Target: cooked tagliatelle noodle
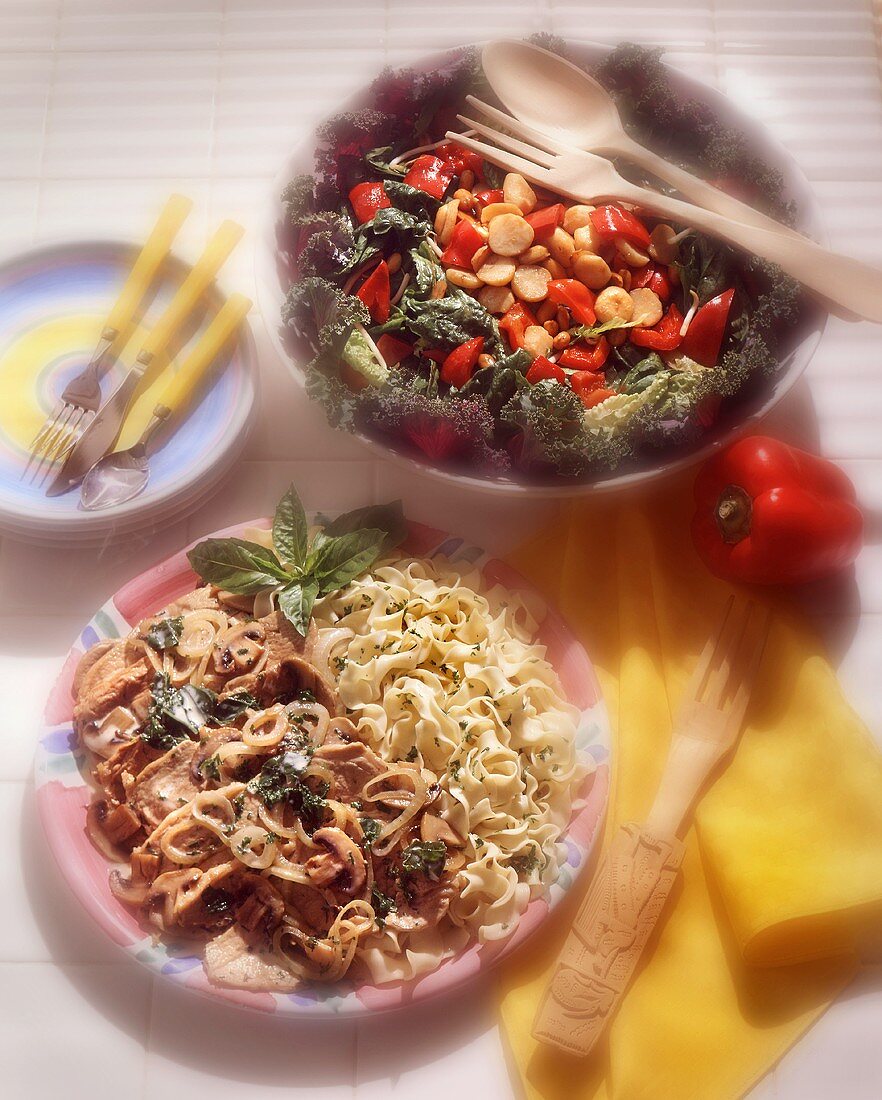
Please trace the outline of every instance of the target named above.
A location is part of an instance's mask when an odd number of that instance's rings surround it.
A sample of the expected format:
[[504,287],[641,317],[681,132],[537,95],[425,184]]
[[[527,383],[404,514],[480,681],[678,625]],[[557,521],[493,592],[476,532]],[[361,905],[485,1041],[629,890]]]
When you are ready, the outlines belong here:
[[[98,789],[88,815],[91,838],[116,865],[110,872],[112,890],[164,938],[202,941],[208,980],[220,985],[284,992],[307,980],[333,981],[346,974],[380,983],[422,975],[472,940],[490,942],[512,934],[528,903],[557,880],[562,858],[561,837],[586,768],[574,749],[577,712],[568,703],[536,637],[543,610],[498,587],[485,592],[480,574],[440,559],[384,559],[347,587],[318,601],[305,639],[277,610],[263,615],[268,597],[233,596],[211,587],[200,588],[140,624],[125,639],[101,643],[83,657],[75,682],[75,723]],[[268,531],[248,535],[268,544]]]

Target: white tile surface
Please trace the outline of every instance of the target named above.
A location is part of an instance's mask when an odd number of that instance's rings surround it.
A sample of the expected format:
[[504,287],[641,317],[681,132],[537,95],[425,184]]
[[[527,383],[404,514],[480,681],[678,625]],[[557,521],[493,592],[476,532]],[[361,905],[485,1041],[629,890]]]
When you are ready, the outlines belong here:
[[148,1058],[143,1100],[166,1100],[172,1095],[215,1098],[222,1100],[286,1095],[296,1088],[298,1094],[329,1100],[354,1100],[356,1025],[343,1021],[327,1023],[279,1021],[258,1013],[244,1013],[203,999],[195,1003],[193,997],[162,982],[154,983]]
[[[249,233],[224,275],[225,284],[253,293],[253,263],[271,179],[293,143],[385,63],[405,63],[423,52],[493,36],[541,31],[611,43],[625,36],[664,46],[671,64],[722,88],[769,125],[807,170],[824,208],[831,244],[876,263],[882,253],[882,100],[868,0],[596,0],[450,0],[442,5],[396,0],[0,0],[0,239],[5,250],[69,235],[140,235],[172,188],[198,201],[182,236],[182,252],[197,254],[208,226],[227,216],[240,220]],[[267,1098],[289,1093],[332,1100],[448,1100],[468,1081],[468,1096],[505,1100],[515,1096],[486,991],[474,990],[443,1005],[367,1023],[294,1028],[190,998],[128,965],[94,928],[61,882],[43,846],[28,779],[39,712],[62,655],[85,620],[123,582],[196,536],[268,510],[287,483],[295,479],[309,508],[345,509],[369,499],[403,498],[409,514],[501,552],[547,519],[551,506],[462,493],[381,460],[316,417],[278,360],[254,311],[262,391],[258,421],[243,463],[224,492],[178,524],[98,551],[49,551],[0,539],[0,694],[6,750],[0,756],[0,830],[17,840],[0,863],[0,1056],[13,1098],[164,1100],[171,1095]],[[867,516],[868,542],[851,574],[806,590],[803,598],[827,643],[851,700],[882,744],[882,703],[876,687],[882,652],[882,390],[879,369],[879,329],[832,321],[806,377],[769,420],[769,430],[840,460],[853,479]],[[878,976],[867,976],[824,1017],[752,1094],[754,1100],[875,1100],[882,1092],[882,990]]]
[[143,1038],[148,1016],[150,980],[136,964],[62,966],[39,963],[1,963],[0,984],[7,1007],[0,1035],[0,1053],[8,1095],[18,1100],[47,1100],[62,1096],[96,1100],[116,1100],[141,1094],[145,1065]]

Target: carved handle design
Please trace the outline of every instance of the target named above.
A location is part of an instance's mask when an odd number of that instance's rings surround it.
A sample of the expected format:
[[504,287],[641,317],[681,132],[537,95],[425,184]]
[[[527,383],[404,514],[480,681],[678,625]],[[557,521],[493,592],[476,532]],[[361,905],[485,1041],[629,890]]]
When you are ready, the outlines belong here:
[[623,995],[670,892],[685,849],[675,836],[653,835],[646,826],[626,824],[615,834],[589,893],[580,908],[534,1022],[533,1037],[576,1055],[586,1055],[598,1040]]

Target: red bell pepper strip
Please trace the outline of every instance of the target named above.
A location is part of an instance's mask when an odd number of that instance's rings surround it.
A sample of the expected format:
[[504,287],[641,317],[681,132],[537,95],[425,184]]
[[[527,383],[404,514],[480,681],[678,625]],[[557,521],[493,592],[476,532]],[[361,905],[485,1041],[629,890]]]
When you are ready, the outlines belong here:
[[579,394],[578,395],[583,406],[587,409],[595,406],[615,395],[615,391],[604,387],[598,387]]
[[443,263],[462,268],[470,269],[472,260],[476,252],[486,243],[475,224],[463,218],[456,224],[449,242],[441,257]]
[[594,308],[595,296],[583,283],[574,279],[561,279],[549,281],[547,288],[547,296],[550,301],[556,304],[565,306],[579,323],[589,326],[595,323],[596,317]]
[[564,204],[559,203],[534,211],[527,215],[525,220],[530,224],[534,231],[534,242],[540,242],[549,238],[557,227],[561,225],[565,212]]
[[565,383],[566,375],[563,369],[543,356],[538,356],[531,365],[526,375],[527,381],[532,384],[548,379],[561,383]]
[[577,370],[570,373],[568,377],[569,384],[573,391],[579,395],[587,393],[603,386],[605,382],[604,376],[598,372],[590,370]]
[[471,170],[477,177],[483,173],[483,158],[477,153],[454,142],[446,142],[436,148],[435,155],[455,169],[455,175],[461,175],[464,170]]
[[644,288],[652,290],[664,304],[670,300],[672,290],[671,281],[664,267],[651,263],[643,267],[632,271],[631,289]]
[[647,247],[650,242],[649,232],[639,219],[632,213],[614,205],[604,205],[596,208],[590,215],[593,226],[603,241],[614,241],[615,237],[620,237],[640,247]]
[[414,352],[411,344],[388,333],[383,333],[376,341],[378,349],[389,368],[396,366]]
[[599,372],[608,358],[610,346],[605,336],[601,335],[594,346],[579,344],[566,348],[558,358],[562,366],[581,371]]
[[450,385],[460,388],[469,380],[484,346],[484,337],[476,337],[462,344],[447,355],[441,367],[440,374],[441,380]]
[[750,584],[788,584],[814,580],[852,564],[861,547],[863,524],[852,484],[843,472],[827,461],[767,437],[755,436],[740,440],[708,461],[699,473],[694,488],[696,510],[692,524],[693,541],[707,568],[720,577]]
[[671,303],[667,311],[658,324],[652,328],[637,328],[631,329],[630,336],[631,342],[636,345],[658,351],[671,351],[679,347],[681,343],[680,328],[684,319],[682,314],[675,303]]
[[494,203],[500,203],[504,201],[504,193],[502,189],[485,189],[474,193],[474,197],[481,206],[485,206]]
[[386,193],[382,182],[364,182],[353,187],[349,193],[349,199],[356,216],[361,224],[371,221],[379,209],[390,207],[391,203]]
[[499,328],[506,336],[513,352],[524,346],[524,336],[526,328],[537,324],[536,319],[532,313],[523,303],[517,302],[502,317],[499,321]]
[[374,323],[383,324],[389,319],[390,311],[390,279],[388,265],[383,259],[373,271],[355,294],[366,306]]
[[714,367],[717,363],[734,295],[734,289],[730,289],[710,300],[695,313],[680,347],[680,351],[691,359],[707,367]]
[[425,155],[417,158],[413,163],[404,178],[403,182],[440,200],[454,177],[457,173],[451,165],[438,157],[430,155]]

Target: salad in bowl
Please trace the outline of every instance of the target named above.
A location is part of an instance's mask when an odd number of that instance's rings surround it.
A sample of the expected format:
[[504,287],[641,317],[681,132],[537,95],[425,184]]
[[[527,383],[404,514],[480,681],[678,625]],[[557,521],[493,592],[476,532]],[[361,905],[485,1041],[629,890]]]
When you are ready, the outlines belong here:
[[[820,318],[797,284],[772,265],[695,231],[617,201],[584,205],[537,187],[445,137],[469,93],[491,100],[476,51],[465,49],[426,71],[402,70],[378,77],[360,109],[331,118],[320,130],[313,171],[299,174],[284,187],[278,236],[279,269],[290,284],[281,314],[286,350],[305,366],[307,393],[323,407],[330,422],[427,466],[495,484],[557,486],[610,484],[677,464],[701,453],[762,408],[780,385],[783,360]],[[609,90],[635,136],[787,223],[796,219],[780,173],[757,155],[745,134],[723,123],[705,102],[685,96],[655,52],[622,45],[591,66],[592,75]],[[562,44],[543,38],[542,45],[564,52]]]

